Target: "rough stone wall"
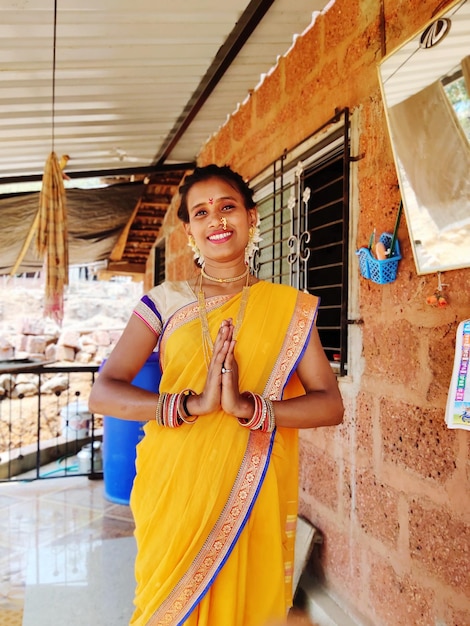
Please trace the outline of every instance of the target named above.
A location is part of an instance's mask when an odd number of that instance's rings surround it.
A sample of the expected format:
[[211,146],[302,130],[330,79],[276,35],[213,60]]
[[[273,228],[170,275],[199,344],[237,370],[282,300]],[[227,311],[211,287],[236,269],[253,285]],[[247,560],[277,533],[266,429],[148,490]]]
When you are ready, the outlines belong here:
[[[357,367],[340,384],[346,407],[345,421],[339,428],[304,431],[301,435],[301,512],[325,534],[320,562],[329,591],[350,613],[375,626],[463,626],[470,623],[470,501],[468,494],[470,470],[470,433],[448,430],[444,423],[445,404],[452,368],[457,322],[470,317],[470,268],[444,274],[450,306],[441,310],[426,305],[426,299],[437,287],[437,275],[417,276],[404,216],[398,234],[403,258],[395,283],[381,286],[361,278],[352,306],[360,312],[362,353],[353,355]],[[310,135],[333,115],[336,108],[349,107],[358,121],[360,133],[358,154],[363,157],[353,166],[358,218],[356,248],[366,245],[372,230],[392,230],[400,198],[378,81],[377,63],[384,52],[392,50],[424,26],[441,5],[440,0],[404,0],[385,2],[386,38],[381,37],[379,0],[336,0],[325,15],[321,15],[253,95],[202,149],[198,163],[228,163],[249,179],[267,167],[272,161]],[[182,277],[188,266],[188,253],[174,216],[168,216],[167,262],[173,278]]]

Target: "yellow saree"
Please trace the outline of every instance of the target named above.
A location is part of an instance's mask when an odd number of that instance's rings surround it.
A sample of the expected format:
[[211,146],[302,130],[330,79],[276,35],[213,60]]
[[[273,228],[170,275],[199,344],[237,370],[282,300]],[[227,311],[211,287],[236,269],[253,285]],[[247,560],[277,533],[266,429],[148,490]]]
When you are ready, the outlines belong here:
[[[131,623],[135,626],[177,625],[198,626],[264,626],[269,620],[283,618],[292,600],[293,551],[297,508],[297,429],[278,428],[274,433],[254,432],[242,427],[235,418],[221,411],[200,417],[194,424],[172,429],[149,422],[145,427],[145,435],[137,449],[137,472],[131,496],[131,505],[136,524],[135,534],[137,543],[135,611]],[[307,343],[316,314],[317,298],[291,288],[261,281],[252,286],[235,350],[239,371],[240,389],[260,393],[274,400],[300,395],[304,392],[294,372]],[[174,393],[190,388],[199,394],[203,389],[207,372],[203,351],[197,303],[194,299],[176,310],[164,323],[159,345],[162,374],[160,390]],[[210,329],[214,339],[223,318],[236,318],[241,299],[239,295],[208,298],[206,305]]]

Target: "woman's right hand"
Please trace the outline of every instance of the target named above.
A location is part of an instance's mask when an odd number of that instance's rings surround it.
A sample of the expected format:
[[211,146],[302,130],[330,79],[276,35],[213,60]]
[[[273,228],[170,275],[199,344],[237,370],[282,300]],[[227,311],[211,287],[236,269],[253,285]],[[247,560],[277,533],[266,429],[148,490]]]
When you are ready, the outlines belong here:
[[232,320],[223,320],[214,343],[213,351],[209,366],[205,385],[201,394],[188,397],[187,405],[188,411],[193,415],[204,415],[219,410],[221,406],[222,368],[232,340],[233,330]]

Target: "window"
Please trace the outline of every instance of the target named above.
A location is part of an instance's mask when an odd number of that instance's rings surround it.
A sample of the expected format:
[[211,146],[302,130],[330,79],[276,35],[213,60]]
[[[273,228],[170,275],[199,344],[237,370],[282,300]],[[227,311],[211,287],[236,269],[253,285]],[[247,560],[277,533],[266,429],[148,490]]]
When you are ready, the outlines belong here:
[[252,184],[260,213],[262,243],[254,261],[254,269],[259,278],[297,287],[321,297],[317,326],[326,355],[342,376],[347,372],[348,302],[349,177],[349,117],[346,109],[340,113],[300,146],[273,163],[271,171],[259,176]]

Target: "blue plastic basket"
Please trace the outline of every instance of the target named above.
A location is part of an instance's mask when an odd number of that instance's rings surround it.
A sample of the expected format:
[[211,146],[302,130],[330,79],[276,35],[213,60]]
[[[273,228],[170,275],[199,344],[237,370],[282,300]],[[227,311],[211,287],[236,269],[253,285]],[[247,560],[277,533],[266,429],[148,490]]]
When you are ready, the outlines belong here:
[[[397,275],[398,263],[401,258],[400,250],[398,240],[395,240],[394,248],[392,252],[392,256],[383,260],[376,259],[368,248],[364,247],[356,251],[359,261],[360,270],[363,277],[372,281],[378,284],[384,284],[394,282]],[[382,233],[379,239],[383,244],[388,251],[392,241],[392,234],[388,233]]]

